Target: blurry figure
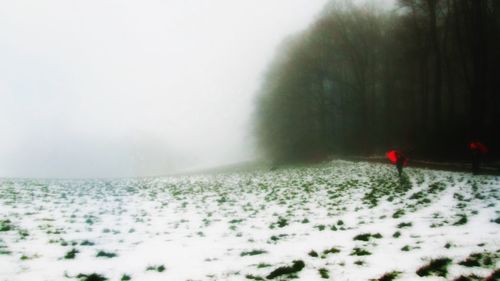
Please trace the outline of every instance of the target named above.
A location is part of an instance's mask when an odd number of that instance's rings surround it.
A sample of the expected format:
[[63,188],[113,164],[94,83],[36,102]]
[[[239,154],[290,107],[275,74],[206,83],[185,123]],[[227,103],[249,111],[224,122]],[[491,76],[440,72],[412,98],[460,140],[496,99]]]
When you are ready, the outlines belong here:
[[472,159],[472,172],[475,176],[479,173],[480,167],[482,160],[482,156],[487,153],[488,153],[488,148],[482,143],[478,141],[473,141],[469,143],[469,150],[471,151]]
[[399,177],[403,176],[402,175],[403,166],[407,164],[407,158],[402,154],[398,152],[397,153],[397,160],[396,165],[398,172]]
[[407,165],[408,159],[407,157],[400,152],[395,150],[392,150],[386,153],[387,156],[391,162],[391,163],[395,164],[398,172],[399,177],[402,177],[403,167]]

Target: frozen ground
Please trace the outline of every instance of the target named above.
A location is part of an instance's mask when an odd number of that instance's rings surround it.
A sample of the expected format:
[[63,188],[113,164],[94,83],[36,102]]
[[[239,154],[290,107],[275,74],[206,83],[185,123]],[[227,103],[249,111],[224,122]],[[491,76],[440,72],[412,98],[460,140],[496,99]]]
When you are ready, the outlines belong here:
[[0,180],[0,280],[142,280],[286,280],[295,278],[301,280],[478,280],[498,278],[500,261],[500,178],[491,176],[472,176],[468,174],[406,168],[406,177],[400,181],[395,178],[395,169],[387,165],[337,161],[321,166],[213,175],[124,180]]

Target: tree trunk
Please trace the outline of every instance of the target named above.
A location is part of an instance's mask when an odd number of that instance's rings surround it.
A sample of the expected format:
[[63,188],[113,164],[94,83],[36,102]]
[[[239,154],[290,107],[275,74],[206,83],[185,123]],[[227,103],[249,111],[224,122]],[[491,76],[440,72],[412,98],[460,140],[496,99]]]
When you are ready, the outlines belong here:
[[427,0],[428,7],[429,11],[429,29],[431,45],[431,49],[433,54],[434,63],[433,96],[433,118],[434,124],[433,129],[435,133],[440,133],[442,129],[442,116],[441,112],[442,106],[442,62],[441,64],[442,57],[440,48],[438,32],[437,15],[437,0]]

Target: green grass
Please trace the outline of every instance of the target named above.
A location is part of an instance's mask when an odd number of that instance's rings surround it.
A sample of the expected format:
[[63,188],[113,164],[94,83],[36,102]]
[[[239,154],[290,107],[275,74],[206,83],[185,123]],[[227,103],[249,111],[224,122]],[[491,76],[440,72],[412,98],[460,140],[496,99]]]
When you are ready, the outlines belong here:
[[402,273],[397,271],[393,271],[391,272],[385,273],[384,275],[377,279],[372,279],[369,281],[391,281],[396,279],[396,278]]
[[324,250],[322,254],[325,255],[338,253],[341,251],[337,248],[333,247],[332,248]]
[[265,268],[270,267],[273,265],[266,263],[259,263],[258,265],[257,263],[257,268]]
[[259,250],[255,249],[257,250],[245,251],[240,253],[240,256],[251,256],[260,255],[268,252],[264,250]]
[[85,240],[81,242],[80,245],[83,246],[94,246],[95,244],[94,242],[87,240]]
[[459,219],[454,223],[452,224],[455,226],[463,225],[467,223],[468,221],[467,215],[463,214],[459,214],[461,215],[457,215],[461,218]]
[[245,278],[250,280],[254,280],[261,281],[265,280],[265,279],[259,276],[256,276],[251,274],[247,274],[246,276],[245,274]]
[[405,211],[402,209],[398,209],[392,216],[392,218],[399,218],[405,214]]
[[104,281],[108,280],[107,278],[102,275],[94,273],[88,275],[86,274],[78,274],[77,277],[80,281]]
[[366,263],[362,260],[357,260],[353,263],[359,266],[361,266],[365,264]]
[[318,271],[321,277],[321,278],[326,279],[328,279],[330,277],[328,269],[324,268],[320,268]]
[[382,238],[382,235],[379,233],[374,234],[368,233],[363,233],[365,234],[360,234],[355,236],[353,239],[353,240],[364,241],[368,241],[372,238],[374,238],[378,239]]
[[405,246],[401,248],[401,251],[410,251],[411,249],[409,245],[405,245]]
[[369,233],[363,233],[365,234],[360,234],[355,236],[353,239],[354,240],[365,241],[369,241],[369,240],[371,236],[371,234]]
[[462,275],[457,278],[453,279],[453,281],[481,281],[485,280],[485,279],[481,277],[474,274],[473,274],[466,276]]
[[435,259],[430,261],[427,265],[423,266],[416,271],[416,274],[421,277],[434,275],[437,276],[446,277],[448,272],[448,266],[452,261],[451,259],[447,258],[438,258],[440,259]]
[[412,226],[412,222],[401,222],[403,223],[399,223],[397,226],[397,228],[405,228],[410,227]]
[[73,249],[69,251],[65,254],[64,259],[73,259],[75,258],[77,253],[79,253],[79,251],[78,250],[73,248]]
[[5,232],[9,231],[13,229],[13,227],[10,220],[8,219],[3,219],[5,220],[0,220],[0,232]]
[[355,256],[364,256],[371,255],[372,253],[364,249],[356,247],[357,248],[354,248],[350,255]]
[[316,225],[315,228],[316,228],[320,231],[323,231],[326,227],[326,226],[322,224],[320,225]]
[[292,266],[290,266],[278,267],[277,269],[273,270],[270,274],[265,277],[268,279],[273,279],[280,276],[294,274],[300,271],[305,267],[305,263],[301,260],[294,260]]
[[166,269],[164,265],[158,265],[156,266],[148,266],[146,269],[146,271],[156,271],[161,273],[162,272],[166,270],[164,269]]
[[100,250],[102,251],[99,251],[96,255],[96,257],[100,257],[111,258],[118,256],[117,255],[116,253],[108,252],[107,252]]
[[280,217],[279,216],[278,221],[277,221],[273,223],[269,226],[270,229],[274,229],[276,227],[282,228],[288,225],[288,220],[282,217]]
[[473,253],[469,255],[466,259],[458,263],[460,265],[467,267],[494,267],[499,258],[499,254],[493,253],[484,252],[482,253]]
[[309,256],[314,257],[318,257],[319,256],[317,252],[313,250],[311,250],[308,254]]

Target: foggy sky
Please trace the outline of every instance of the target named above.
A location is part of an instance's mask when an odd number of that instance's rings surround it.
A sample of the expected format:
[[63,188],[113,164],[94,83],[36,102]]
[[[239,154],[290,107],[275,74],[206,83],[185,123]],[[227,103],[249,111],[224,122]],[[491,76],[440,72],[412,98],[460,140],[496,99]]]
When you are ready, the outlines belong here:
[[0,177],[109,177],[159,175],[187,169],[213,166],[252,159],[254,149],[250,131],[254,97],[265,70],[281,40],[293,33],[306,28],[325,4],[326,0],[254,0],[250,1],[220,0],[146,0],[142,1],[108,0],[73,1],[69,0],[18,0],[0,2]]

